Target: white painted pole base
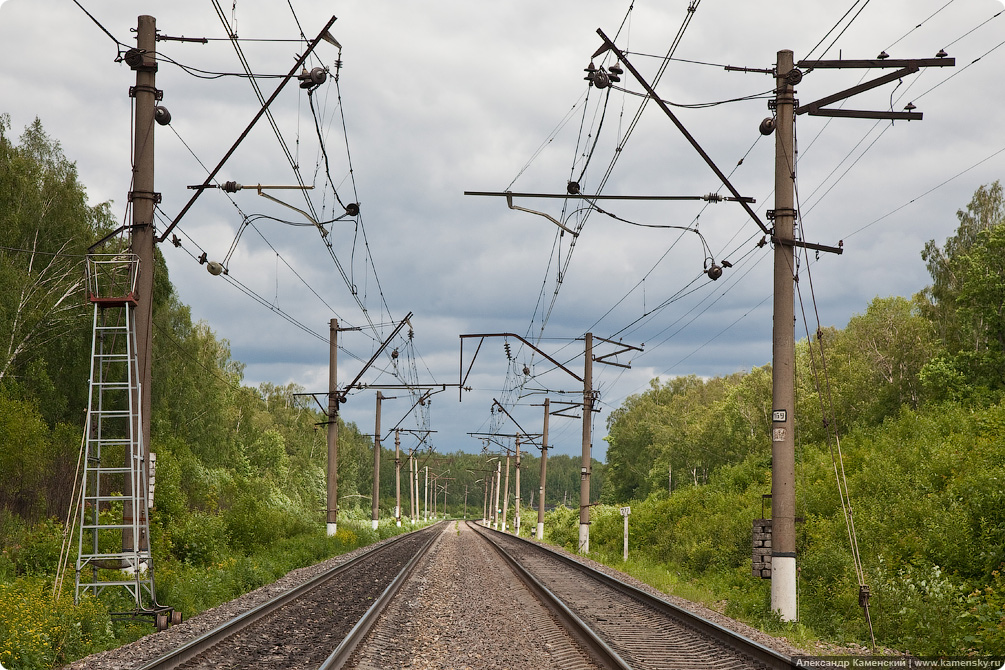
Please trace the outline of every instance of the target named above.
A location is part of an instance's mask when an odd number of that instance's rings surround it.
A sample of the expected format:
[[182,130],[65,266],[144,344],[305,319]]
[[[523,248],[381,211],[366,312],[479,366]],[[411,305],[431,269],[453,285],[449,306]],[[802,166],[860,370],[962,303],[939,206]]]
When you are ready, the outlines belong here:
[[396,522],[396,526],[400,528],[402,524],[400,519],[397,519]]
[[578,552],[581,554],[589,554],[589,524],[580,524],[579,529],[579,545]]
[[793,621],[797,620],[796,573],[796,558],[792,556],[772,556],[771,571],[771,610],[778,612],[780,617],[784,621]]
[[373,530],[377,530],[378,526],[378,520],[372,520],[372,528]]
[[337,529],[337,523],[331,522],[326,524],[327,534],[329,536],[335,536]]
[[535,537],[539,540],[543,540],[544,528],[544,523],[538,523],[536,527],[536,533]]

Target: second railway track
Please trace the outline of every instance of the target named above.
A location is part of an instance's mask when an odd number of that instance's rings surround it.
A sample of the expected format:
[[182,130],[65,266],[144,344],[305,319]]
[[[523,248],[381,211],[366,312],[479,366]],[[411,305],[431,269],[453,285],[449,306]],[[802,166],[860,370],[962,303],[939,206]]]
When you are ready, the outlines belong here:
[[515,569],[529,573],[530,578],[571,612],[572,618],[600,638],[611,655],[597,660],[605,666],[621,668],[718,669],[765,668],[778,669],[795,667],[791,659],[766,647],[571,559],[533,543],[477,526],[479,532],[515,564]]

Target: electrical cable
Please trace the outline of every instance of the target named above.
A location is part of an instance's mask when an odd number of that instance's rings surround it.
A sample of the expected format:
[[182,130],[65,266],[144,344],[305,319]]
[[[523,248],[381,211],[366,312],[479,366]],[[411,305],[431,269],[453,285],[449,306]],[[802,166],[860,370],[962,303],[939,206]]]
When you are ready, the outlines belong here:
[[887,51],[900,42],[915,31],[920,28],[954,2],[956,0],[950,0],[925,19],[908,31],[902,36],[882,50]]
[[156,60],[174,65],[186,73],[197,78],[211,80],[219,79],[225,77],[260,79],[281,79],[285,78],[286,74],[258,74],[246,72],[222,72],[205,70],[186,65],[168,56],[162,52],[158,52]]
[[[286,142],[270,109],[266,109],[265,114],[282,149],[302,191],[308,208],[315,219],[320,218],[314,209],[313,203],[306,192],[305,185],[299,167]],[[264,108],[265,98],[256,80],[252,75],[251,68],[239,43],[235,41],[236,35],[225,15],[218,0],[211,1],[226,32],[232,39],[232,44],[244,70],[249,75],[248,79],[260,103]]]
[[[809,283],[812,304],[816,320],[816,330],[820,359],[819,370],[809,330],[801,288],[797,273],[795,284],[807,338],[811,366],[818,395],[823,423],[825,427],[849,543],[859,587],[859,601],[864,610],[874,651],[876,645],[867,597],[863,600],[862,594],[868,592],[852,510],[850,495],[844,464],[831,387],[827,369],[822,328],[807,250],[804,246],[802,253],[806,254],[806,272]],[[796,201],[798,239],[803,240],[804,225],[800,214],[798,179],[793,171],[793,189]],[[794,142],[798,141],[794,134]]]
[[[673,41],[664,60],[655,77],[652,85],[655,87],[662,77],[668,66],[671,58],[682,40],[684,35],[700,4],[700,0],[693,0],[689,4],[686,16]],[[618,160],[623,153],[623,149],[636,127],[649,100],[648,96],[643,100],[629,126],[623,139],[619,144],[609,165],[601,180],[597,193],[601,193],[611,175]],[[542,335],[556,303],[561,284],[557,282],[550,305],[542,318],[540,333]],[[576,243],[576,236],[570,244],[560,271],[560,277],[566,277]],[[577,233],[581,231],[585,225],[588,217],[588,212],[586,217],[577,224],[576,229]]]
[[[810,60],[812,55],[841,24],[862,0],[855,0],[852,5],[845,13],[814,47],[809,51],[803,60]],[[822,59],[826,54],[833,47],[836,42],[861,13],[868,4],[870,0],[865,0],[865,4],[860,8],[858,13],[853,17],[826,49],[825,48],[818,59]]]
[[131,48],[114,37],[110,31],[103,25],[77,0],[72,1],[90,18],[92,22],[108,36],[119,48],[117,53],[116,62],[120,61],[122,59],[123,49],[127,50]]
[[977,167],[1005,152],[1005,145],[1003,147],[931,188],[898,207],[844,236],[847,239],[880,222],[944,186]]
[[[689,104],[681,103],[675,103],[661,98],[660,101],[669,106],[688,109],[704,109],[732,103],[762,99],[772,99],[773,88],[763,92],[725,100],[702,103],[693,103]],[[612,85],[607,88],[622,92],[637,97],[649,97],[648,93],[632,91],[622,87]]]

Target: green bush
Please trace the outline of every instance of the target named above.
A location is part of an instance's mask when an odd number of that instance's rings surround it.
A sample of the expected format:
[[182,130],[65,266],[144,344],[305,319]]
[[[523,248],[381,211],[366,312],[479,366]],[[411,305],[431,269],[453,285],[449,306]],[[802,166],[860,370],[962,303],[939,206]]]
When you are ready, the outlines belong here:
[[180,560],[191,565],[204,567],[225,556],[229,550],[228,532],[224,520],[219,516],[196,511],[187,516],[183,522],[172,527],[171,535],[173,553]]
[[38,670],[52,668],[88,654],[110,648],[114,643],[111,622],[103,604],[92,598],[83,598],[79,605],[74,605],[72,596],[68,591],[53,599],[51,581],[27,576],[9,584],[0,584],[0,648],[0,665],[19,670]]
[[0,578],[7,571],[11,577],[24,575],[33,576],[42,576],[51,573],[58,561],[62,540],[62,524],[53,519],[45,519],[30,525],[11,515],[0,520],[0,537],[2,537],[2,558],[0,558]]
[[988,584],[970,594],[967,599],[968,610],[965,619],[968,624],[974,626],[964,640],[981,653],[992,655],[1005,655],[1005,577],[1002,572],[1005,568],[1003,564],[1000,569],[992,572],[992,578]]

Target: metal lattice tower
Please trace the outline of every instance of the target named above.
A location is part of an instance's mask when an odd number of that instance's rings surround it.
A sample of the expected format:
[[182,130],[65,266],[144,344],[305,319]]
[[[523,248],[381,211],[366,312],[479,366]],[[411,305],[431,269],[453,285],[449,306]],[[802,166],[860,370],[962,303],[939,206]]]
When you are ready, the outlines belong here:
[[148,455],[142,437],[139,396],[139,378],[134,317],[139,260],[134,253],[91,255],[87,260],[87,296],[94,309],[88,408],[79,516],[79,538],[75,598],[88,593],[97,596],[108,590],[123,591],[132,603],[132,610],[115,613],[126,615],[156,614],[165,608],[157,606],[149,539]]

